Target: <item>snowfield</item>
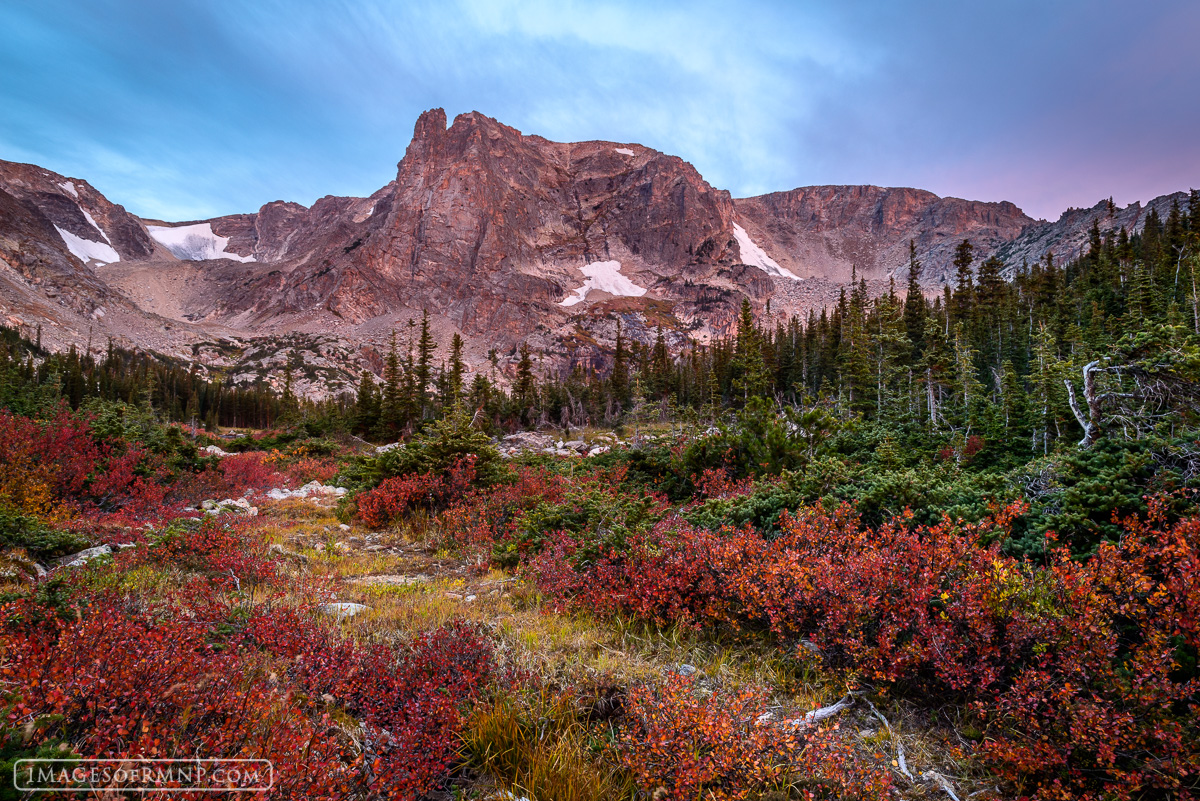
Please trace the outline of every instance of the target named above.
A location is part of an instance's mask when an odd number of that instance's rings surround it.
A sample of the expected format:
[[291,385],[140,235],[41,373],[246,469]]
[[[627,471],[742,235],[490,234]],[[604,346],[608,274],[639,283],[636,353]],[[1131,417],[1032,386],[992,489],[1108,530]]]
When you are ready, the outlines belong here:
[[615,148],[615,152],[625,155],[629,156],[633,156],[635,155],[634,151],[628,148]]
[[739,246],[742,262],[747,265],[754,266],[773,276],[790,278],[797,281],[804,280],[779,265],[766,254],[764,250],[755,243],[740,225],[734,222],[733,227],[736,240]]
[[63,183],[57,184],[60,188],[72,195],[73,197],[78,198],[78,193],[76,188],[73,183],[68,181]]
[[98,231],[107,243],[111,245],[111,241],[89,213],[80,206],[80,210],[90,225]]
[[216,235],[212,230],[210,223],[198,223],[184,226],[147,226],[147,230],[153,238],[165,247],[178,258],[186,260],[230,259],[241,262],[255,262],[254,256],[242,256],[225,250],[230,238]]
[[576,295],[570,296],[559,303],[564,306],[572,306],[584,300],[589,291],[595,289],[603,291],[615,296],[636,297],[645,295],[647,290],[635,284],[628,278],[620,273],[621,263],[613,259],[612,261],[595,262],[584,266],[580,269],[586,277],[584,284],[574,291]]
[[121,257],[110,245],[102,242],[97,242],[81,238],[55,225],[57,230],[70,252],[86,264],[91,260],[95,260],[105,264],[119,262]]

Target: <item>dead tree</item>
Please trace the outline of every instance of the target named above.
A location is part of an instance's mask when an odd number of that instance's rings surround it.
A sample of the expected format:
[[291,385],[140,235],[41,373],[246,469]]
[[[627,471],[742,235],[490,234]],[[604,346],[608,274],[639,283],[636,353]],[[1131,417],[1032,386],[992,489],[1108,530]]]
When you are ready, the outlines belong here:
[[[1088,449],[1102,436],[1106,416],[1110,421],[1117,420],[1126,431],[1132,428],[1136,436],[1140,436],[1155,424],[1170,416],[1183,404],[1200,401],[1200,385],[1181,374],[1170,360],[1124,364],[1105,364],[1107,358],[1090,361],[1082,370],[1085,414],[1078,401],[1073,383],[1064,378],[1070,408],[1085,434],[1078,446]],[[1104,375],[1115,376],[1117,384],[1114,389],[1106,390],[1100,386],[1099,378]]]

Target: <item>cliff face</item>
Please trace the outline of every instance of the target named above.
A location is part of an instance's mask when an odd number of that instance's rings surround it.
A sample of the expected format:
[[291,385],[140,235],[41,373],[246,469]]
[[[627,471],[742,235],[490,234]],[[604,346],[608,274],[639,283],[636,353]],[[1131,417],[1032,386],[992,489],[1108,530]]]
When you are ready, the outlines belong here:
[[1055,222],[1040,221],[1029,226],[1018,237],[1000,246],[996,253],[1005,263],[1010,273],[1026,262],[1031,263],[1044,259],[1050,253],[1059,262],[1077,257],[1086,250],[1091,229],[1094,223],[1103,234],[1124,229],[1131,234],[1144,228],[1148,214],[1153,209],[1163,222],[1167,219],[1172,203],[1177,203],[1187,209],[1188,194],[1183,192],[1156,197],[1144,206],[1137,201],[1121,209],[1105,199],[1088,209],[1069,209]]
[[477,113],[461,115],[448,130],[441,109],[422,114],[394,182],[365,200],[327,198],[306,212],[293,209],[271,237],[263,234],[268,206],[252,219],[215,220],[214,229],[263,261],[298,259],[280,287],[264,285],[264,293],[249,293],[257,312],[296,313],[319,306],[354,324],[398,311],[427,309],[443,316],[463,331],[511,340],[568,314],[561,302],[587,280],[581,269],[598,262],[619,262],[619,274],[656,295],[687,295],[672,289],[685,276],[701,280],[737,261],[731,227],[734,207],[727,193],[713,189],[685,161],[644,148],[603,142],[561,144],[526,135]]
[[609,357],[618,319],[628,337],[650,343],[660,325],[673,346],[731,333],[741,301],[783,317],[828,305],[855,271],[878,291],[907,280],[908,242],[914,241],[927,289],[951,279],[953,249],[970,238],[978,260],[997,254],[1012,268],[1052,253],[1061,259],[1077,254],[1091,228],[1139,230],[1151,205],[1165,218],[1174,195],[1120,209],[1103,202],[1092,209],[1067,211],[1057,222],[1033,221],[1014,205],[945,198],[917,189],[864,186],[814,186],[738,200],[709,185],[690,163],[639,145],[602,142],[558,143],[523,133],[476,112],[459,115],[450,127],[441,108],[422,113],[394,180],[367,198],[327,196],[308,207],[286,201],[269,202],[256,212],[182,223],[140,220],[85,183],[37,167],[0,162],[0,311],[8,324],[53,325],[52,344],[113,337],[122,343],[179,354],[231,352],[217,341],[308,336],[374,364],[391,331],[427,311],[442,342],[458,331],[466,340],[468,361],[480,366],[492,347],[512,358],[521,341],[546,354],[550,364],[603,366]]
[[971,239],[977,258],[985,259],[1035,221],[1010,202],[989,203],[941,197],[919,189],[866,186],[815,186],[734,201],[739,214],[764,248],[776,254],[780,264],[805,277],[819,277],[838,282],[850,281],[852,267],[869,280],[893,275],[906,280],[910,239],[923,266],[924,283],[939,284],[952,273],[953,249],[964,239]]

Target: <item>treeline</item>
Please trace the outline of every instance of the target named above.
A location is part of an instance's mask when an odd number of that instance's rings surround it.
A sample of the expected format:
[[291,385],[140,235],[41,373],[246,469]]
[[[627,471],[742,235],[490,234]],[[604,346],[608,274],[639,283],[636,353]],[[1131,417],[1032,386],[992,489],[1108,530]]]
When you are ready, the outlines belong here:
[[[921,265],[910,246],[909,282],[902,296],[896,287],[873,299],[863,279],[846,288],[834,307],[770,327],[759,325],[746,301],[735,336],[672,356],[660,329],[653,345],[631,342],[619,330],[610,370],[576,369],[564,375],[538,375],[528,350],[523,349],[510,392],[503,392],[481,371],[464,387],[460,340],[456,335],[447,361],[437,370],[427,318],[407,336],[407,349],[394,343],[381,384],[364,374],[352,423],[361,435],[394,438],[461,400],[481,419],[502,427],[549,425],[573,427],[673,417],[690,409],[714,417],[759,397],[797,406],[823,405],[839,416],[919,431],[940,440],[1000,440],[1019,457],[1047,454],[1058,440],[1096,436],[1111,425],[1125,438],[1139,438],[1155,432],[1171,435],[1193,424],[1200,324],[1196,282],[1200,268],[1200,196],[1193,191],[1187,210],[1175,203],[1165,221],[1151,210],[1142,232],[1103,231],[1094,223],[1085,255],[1061,265],[1051,258],[1011,270],[995,257],[977,263],[971,242],[964,240],[955,251],[956,282],[931,299],[920,290]],[[1093,362],[1087,382],[1082,369]]]
[[334,403],[330,408],[302,403],[263,384],[248,388],[236,388],[202,377],[195,366],[109,344],[102,357],[80,352],[73,346],[63,353],[52,353],[42,348],[39,337],[30,340],[14,328],[0,326],[0,406],[29,417],[64,401],[75,411],[91,399],[126,402],[131,405],[149,405],[165,420],[202,426],[213,431],[217,426],[271,428],[292,411],[304,410],[313,414],[341,414]]

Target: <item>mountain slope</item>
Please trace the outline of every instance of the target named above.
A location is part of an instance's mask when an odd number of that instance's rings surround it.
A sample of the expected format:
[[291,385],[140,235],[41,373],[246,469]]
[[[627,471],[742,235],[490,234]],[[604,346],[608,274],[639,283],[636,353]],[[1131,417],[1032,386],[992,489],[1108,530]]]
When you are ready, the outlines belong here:
[[367,198],[324,197],[309,207],[277,200],[251,213],[177,223],[138,219],[85,183],[34,166],[0,162],[0,300],[10,324],[48,326],[53,347],[113,336],[122,343],[178,354],[194,353],[215,369],[239,370],[231,351],[260,352],[281,336],[312,359],[348,358],[339,386],[348,386],[362,365],[376,365],[391,332],[428,311],[440,342],[457,332],[467,339],[467,361],[480,370],[494,348],[509,371],[522,341],[561,364],[605,365],[619,320],[629,337],[649,343],[661,325],[671,346],[730,333],[743,298],[782,317],[823,307],[855,273],[878,292],[907,277],[908,243],[914,241],[929,290],[950,279],[952,250],[966,237],[980,259],[996,254],[1010,265],[1077,253],[1095,219],[1103,229],[1139,230],[1151,206],[1164,218],[1174,195],[1120,209],[1103,202],[1089,210],[1069,210],[1056,222],[1034,221],[1012,204],[945,198],[918,189],[823,185],[734,200],[681,159],[635,144],[604,142],[559,143],[523,133],[476,112],[459,115],[449,127],[442,109],[422,113],[395,179]]

